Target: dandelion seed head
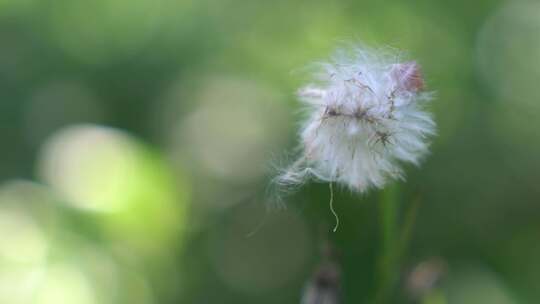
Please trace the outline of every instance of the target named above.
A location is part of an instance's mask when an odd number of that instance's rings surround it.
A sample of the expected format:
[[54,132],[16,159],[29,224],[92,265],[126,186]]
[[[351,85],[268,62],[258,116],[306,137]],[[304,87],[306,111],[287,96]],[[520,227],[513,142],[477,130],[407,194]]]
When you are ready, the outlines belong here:
[[278,185],[296,187],[311,179],[326,182],[334,182],[346,186],[355,192],[364,192],[371,188],[382,188],[388,180],[402,178],[403,174],[401,167],[402,163],[418,164],[422,158],[428,151],[428,138],[435,133],[435,124],[428,112],[423,109],[425,104],[432,99],[432,94],[424,91],[424,81],[419,64],[413,61],[401,63],[399,54],[385,50],[370,49],[363,47],[354,47],[351,52],[339,51],[330,62],[317,64],[314,82],[298,90],[299,99],[306,107],[306,118],[300,130],[302,154],[294,164],[284,170],[277,178]]

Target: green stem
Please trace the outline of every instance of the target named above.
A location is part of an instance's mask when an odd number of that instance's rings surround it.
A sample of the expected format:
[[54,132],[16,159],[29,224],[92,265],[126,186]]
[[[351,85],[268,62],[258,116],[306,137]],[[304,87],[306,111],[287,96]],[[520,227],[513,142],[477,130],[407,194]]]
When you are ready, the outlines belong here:
[[378,264],[378,284],[375,299],[375,304],[382,304],[388,301],[399,273],[397,262],[397,258],[399,255],[399,238],[397,230],[399,207],[399,186],[395,183],[388,186],[381,194],[379,205],[380,220],[382,241],[381,252]]
[[387,251],[391,249],[395,246],[397,219],[399,208],[399,189],[397,184],[390,184],[381,194],[381,200],[379,203],[380,206],[383,242],[383,250]]

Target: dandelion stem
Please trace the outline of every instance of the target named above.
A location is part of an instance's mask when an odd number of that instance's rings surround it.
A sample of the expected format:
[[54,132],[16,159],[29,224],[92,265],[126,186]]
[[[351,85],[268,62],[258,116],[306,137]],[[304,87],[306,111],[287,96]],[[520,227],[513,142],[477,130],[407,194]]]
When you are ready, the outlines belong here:
[[396,228],[398,219],[399,203],[399,189],[397,184],[391,184],[381,194],[379,205],[380,209],[380,219],[382,242],[381,251],[378,263],[379,270],[378,285],[375,297],[377,304],[386,302],[390,295],[397,277],[398,277],[397,262],[399,247],[399,239]]

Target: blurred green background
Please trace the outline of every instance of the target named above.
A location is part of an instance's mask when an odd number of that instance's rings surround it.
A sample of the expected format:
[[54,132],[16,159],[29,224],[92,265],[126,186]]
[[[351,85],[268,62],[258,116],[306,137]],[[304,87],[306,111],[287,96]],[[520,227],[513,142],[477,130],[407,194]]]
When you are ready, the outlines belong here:
[[306,80],[305,65],[327,58],[344,41],[360,41],[377,46],[386,45],[405,50],[423,66],[429,88],[438,92],[432,107],[439,128],[429,156],[421,168],[407,167],[407,181],[398,184],[402,214],[418,203],[409,246],[395,275],[399,280],[393,298],[395,303],[507,304],[540,302],[540,141],[538,135],[540,124],[540,2],[511,0],[447,1],[197,0],[0,0],[0,303],[86,304],[129,303],[299,303],[303,288],[320,260],[319,248],[327,236],[338,251],[342,272],[343,303],[367,303],[373,296],[381,247],[377,205],[379,190],[361,196],[336,190],[335,207],[342,220],[338,233],[320,233],[329,230],[334,220],[328,209],[328,185],[311,184],[287,199],[287,211],[266,213],[268,167],[294,149],[299,107],[294,93]]

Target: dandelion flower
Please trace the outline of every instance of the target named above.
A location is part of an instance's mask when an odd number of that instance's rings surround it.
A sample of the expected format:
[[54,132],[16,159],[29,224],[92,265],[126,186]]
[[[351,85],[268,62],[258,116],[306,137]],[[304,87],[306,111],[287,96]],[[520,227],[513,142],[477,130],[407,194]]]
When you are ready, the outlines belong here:
[[401,167],[402,163],[417,164],[428,153],[428,138],[435,133],[435,124],[430,114],[423,109],[425,104],[432,99],[432,94],[424,91],[424,81],[420,67],[416,62],[400,62],[398,55],[385,50],[374,50],[356,46],[351,52],[340,52],[330,62],[318,64],[314,83],[299,90],[299,98],[306,105],[307,115],[300,132],[302,156],[277,177],[277,184],[284,186],[299,186],[311,179],[319,181],[341,184],[357,192],[363,192],[372,188],[382,188],[388,180],[402,178],[403,174]]

